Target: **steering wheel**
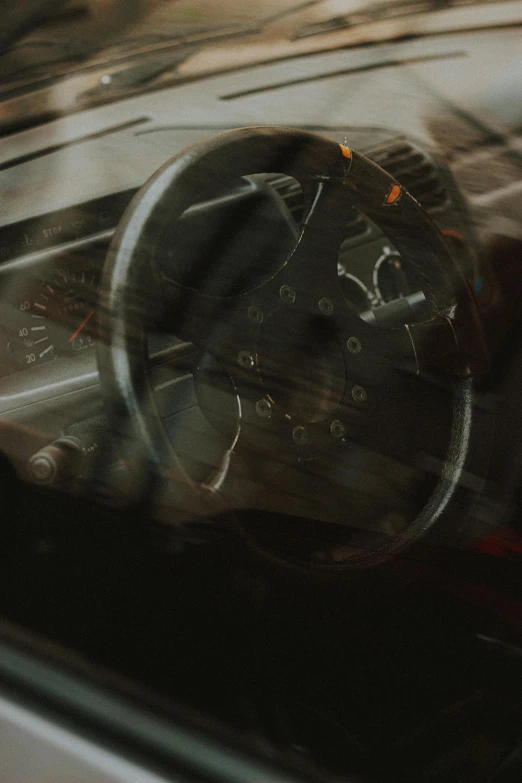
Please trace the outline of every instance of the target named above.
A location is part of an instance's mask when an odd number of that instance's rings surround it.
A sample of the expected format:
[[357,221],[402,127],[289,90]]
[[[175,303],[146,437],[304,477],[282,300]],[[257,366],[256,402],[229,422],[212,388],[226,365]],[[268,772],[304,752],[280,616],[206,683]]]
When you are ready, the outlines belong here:
[[[399,553],[428,531],[440,516],[456,488],[467,453],[472,413],[470,378],[488,365],[485,344],[474,300],[439,230],[414,198],[385,171],[356,151],[310,132],[274,127],[253,127],[224,132],[191,147],[165,163],[138,192],[121,221],[109,250],[102,286],[98,356],[102,387],[109,409],[120,421],[129,419],[150,460],[177,485],[205,498],[208,509],[227,493],[228,476],[240,454],[253,451],[284,464],[311,459],[315,453],[342,454],[364,424],[385,401],[392,384],[390,373],[400,367],[418,375],[433,366],[454,378],[451,431],[444,466],[427,502],[406,529],[369,550],[356,549],[342,566],[370,566]],[[290,255],[251,285],[246,264],[239,284],[213,267],[212,258],[202,259],[199,269],[176,279],[176,248],[168,245],[168,227],[218,183],[261,172],[280,172],[296,179],[302,187],[305,207],[300,234]],[[230,410],[221,417],[231,442],[215,475],[203,484],[191,479],[164,428],[157,408],[147,355],[147,333],[157,323],[169,323],[173,333],[201,347],[207,359],[199,362],[198,371],[228,397]],[[360,210],[380,228],[418,276],[433,315],[427,321],[378,329],[355,314],[344,301],[337,274],[338,252],[352,208]],[[210,407],[204,412],[217,428],[221,428]],[[172,262],[164,264],[167,249]]]

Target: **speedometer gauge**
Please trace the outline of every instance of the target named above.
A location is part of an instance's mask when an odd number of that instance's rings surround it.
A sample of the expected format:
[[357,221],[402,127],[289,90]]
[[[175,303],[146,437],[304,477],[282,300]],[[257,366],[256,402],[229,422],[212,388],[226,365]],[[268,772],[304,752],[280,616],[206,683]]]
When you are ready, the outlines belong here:
[[74,354],[87,350],[93,346],[94,330],[94,315],[99,284],[98,276],[96,270],[88,269],[78,272],[67,269],[56,269],[39,280],[29,279],[18,293],[14,306],[9,313],[7,325],[10,339],[8,348],[12,358],[17,364],[28,365],[40,363],[62,354]]

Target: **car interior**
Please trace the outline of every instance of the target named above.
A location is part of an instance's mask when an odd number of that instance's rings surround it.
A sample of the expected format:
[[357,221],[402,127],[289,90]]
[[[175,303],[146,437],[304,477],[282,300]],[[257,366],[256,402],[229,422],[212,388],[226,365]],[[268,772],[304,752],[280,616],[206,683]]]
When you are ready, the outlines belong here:
[[[185,735],[174,754],[178,780],[343,780],[364,783],[509,783],[522,774],[522,416],[522,204],[521,3],[483,2],[369,4],[354,16],[337,2],[282,15],[284,39],[265,40],[253,26],[239,34],[224,24],[200,43],[198,37],[138,39],[142,16],[105,60],[100,47],[65,73],[63,53],[42,70],[20,69],[20,46],[42,40],[41,12],[0,51],[0,193],[0,483],[3,500],[0,587],[0,691],[26,710],[45,713],[104,748],[117,747],[128,760],[151,757],[169,778],[161,737],[198,730],[198,753]],[[81,3],[57,4],[53,25],[85,25]],[[251,767],[207,767],[217,740]],[[122,697],[127,711],[149,709],[133,734],[114,700]],[[169,717],[179,728],[156,725],[147,744],[144,727]],[[38,752],[24,779],[38,782]],[[0,780],[22,780],[14,768],[7,763]],[[380,40],[351,44],[365,29]]]

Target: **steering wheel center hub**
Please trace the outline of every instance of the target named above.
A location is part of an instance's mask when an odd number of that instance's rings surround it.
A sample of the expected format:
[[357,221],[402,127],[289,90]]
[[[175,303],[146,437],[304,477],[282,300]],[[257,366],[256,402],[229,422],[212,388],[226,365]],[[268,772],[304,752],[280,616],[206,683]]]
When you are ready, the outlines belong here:
[[305,422],[313,423],[325,420],[337,410],[344,396],[346,381],[345,364],[341,347],[329,318],[307,312],[292,310],[275,312],[263,325],[258,345],[258,365],[261,376],[271,398],[290,415]]

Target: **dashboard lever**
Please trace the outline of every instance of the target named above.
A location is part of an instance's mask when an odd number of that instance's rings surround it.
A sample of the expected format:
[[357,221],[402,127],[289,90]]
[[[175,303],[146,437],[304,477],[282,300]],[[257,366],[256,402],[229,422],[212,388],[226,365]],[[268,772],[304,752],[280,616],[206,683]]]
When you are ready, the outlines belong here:
[[393,300],[373,309],[360,313],[360,318],[370,324],[378,326],[397,327],[409,322],[422,320],[429,317],[429,310],[426,299],[422,291],[418,291],[406,296]]

